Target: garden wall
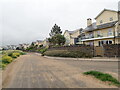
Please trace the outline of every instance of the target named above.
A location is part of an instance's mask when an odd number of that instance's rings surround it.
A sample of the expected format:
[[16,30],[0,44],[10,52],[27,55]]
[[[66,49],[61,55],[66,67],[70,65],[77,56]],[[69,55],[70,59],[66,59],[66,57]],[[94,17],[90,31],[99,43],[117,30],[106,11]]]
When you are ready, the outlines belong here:
[[104,56],[107,57],[117,57],[115,56],[120,57],[120,44],[116,44],[114,45],[106,45],[102,46],[104,47]]
[[63,50],[76,51],[80,51],[86,53],[91,53],[93,56],[93,47],[85,45],[80,45],[82,46],[69,46],[55,47],[49,47],[48,51],[49,50]]
[[66,50],[75,51],[79,51],[87,53],[91,53],[93,56],[97,56],[110,57],[120,57],[120,44],[113,44],[115,45],[111,44],[113,45],[103,45],[102,47],[98,47],[94,46],[96,47],[85,45],[73,46],[69,46],[55,47],[49,47],[48,51],[49,50]]

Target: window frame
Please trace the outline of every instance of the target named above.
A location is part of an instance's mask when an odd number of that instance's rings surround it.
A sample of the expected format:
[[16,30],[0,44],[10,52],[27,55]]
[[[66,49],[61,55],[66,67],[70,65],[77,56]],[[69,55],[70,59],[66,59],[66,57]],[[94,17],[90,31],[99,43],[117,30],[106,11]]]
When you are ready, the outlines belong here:
[[110,16],[109,21],[113,21],[113,17],[111,17]]
[[100,24],[104,23],[103,22],[103,20],[100,20]]

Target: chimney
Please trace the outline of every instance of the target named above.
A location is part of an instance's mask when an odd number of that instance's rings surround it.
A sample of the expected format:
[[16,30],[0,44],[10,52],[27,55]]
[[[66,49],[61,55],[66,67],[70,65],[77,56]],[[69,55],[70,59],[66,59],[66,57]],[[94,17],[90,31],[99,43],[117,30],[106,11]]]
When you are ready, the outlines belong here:
[[87,20],[87,26],[90,26],[92,24],[92,20],[93,19],[89,18]]

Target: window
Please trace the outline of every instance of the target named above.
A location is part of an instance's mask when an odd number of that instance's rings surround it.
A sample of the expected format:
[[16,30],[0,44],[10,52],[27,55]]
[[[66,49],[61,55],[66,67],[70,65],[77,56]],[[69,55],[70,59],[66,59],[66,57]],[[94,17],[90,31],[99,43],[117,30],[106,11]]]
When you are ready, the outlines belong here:
[[102,41],[105,43],[103,44],[106,44],[106,40]]
[[110,29],[112,28],[108,29],[108,36],[110,36],[114,33],[112,33],[112,29]]
[[93,44],[93,42],[89,42],[89,45],[92,46]]
[[102,46],[104,43],[104,41],[101,41]]
[[99,41],[98,44],[100,46],[102,46],[104,43],[104,41]]
[[109,44],[112,44],[112,41],[110,39]]
[[107,40],[106,43],[107,44],[109,44]]
[[101,45],[100,40],[98,43],[100,47]]
[[101,21],[100,19],[100,24],[103,23],[102,19]]
[[113,17],[109,17],[111,18],[108,20],[113,21]]
[[89,33],[89,38],[93,38],[94,37],[93,33]]
[[99,40],[98,45],[101,46],[104,44],[112,44],[112,40],[108,40],[106,41],[105,39],[104,41],[100,41]]
[[100,31],[97,31],[97,37],[100,37]]

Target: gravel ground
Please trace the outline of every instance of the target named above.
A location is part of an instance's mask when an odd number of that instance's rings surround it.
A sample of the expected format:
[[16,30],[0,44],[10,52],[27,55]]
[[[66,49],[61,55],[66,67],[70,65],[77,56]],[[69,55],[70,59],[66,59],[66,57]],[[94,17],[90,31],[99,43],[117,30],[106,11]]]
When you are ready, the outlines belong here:
[[66,60],[62,60],[50,59],[46,58],[34,53],[29,53],[26,55],[20,56],[17,60],[7,66],[7,67],[3,72],[3,80],[2,85],[3,83],[3,88],[112,88],[117,86],[108,85],[107,83],[104,83],[90,76],[86,76],[82,74],[85,71],[93,70],[97,70],[110,73],[116,77],[117,77],[117,73],[118,63],[116,62],[102,62],[84,61]]

